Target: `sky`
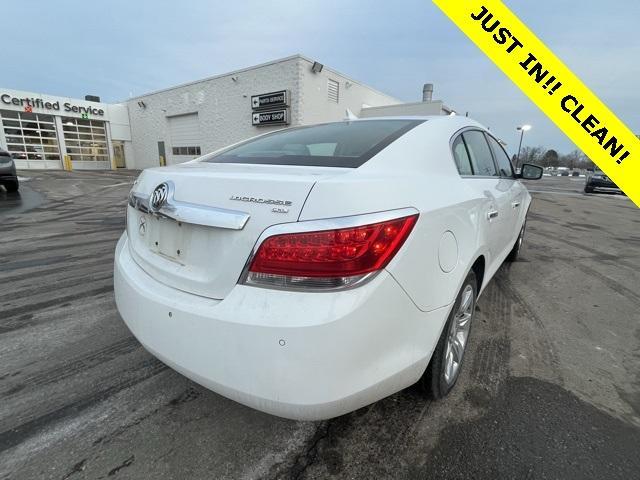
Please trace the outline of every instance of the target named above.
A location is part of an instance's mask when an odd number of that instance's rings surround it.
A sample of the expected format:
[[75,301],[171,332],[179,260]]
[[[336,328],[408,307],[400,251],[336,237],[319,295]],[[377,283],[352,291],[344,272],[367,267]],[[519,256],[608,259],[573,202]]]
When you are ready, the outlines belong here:
[[[519,138],[516,126],[529,123],[533,127],[525,136],[523,145],[549,147],[565,153],[577,148],[515,85],[428,0],[280,0],[190,1],[141,0],[77,1],[24,0],[20,2],[4,2],[0,87],[78,98],[94,93],[106,102],[116,102],[137,95],[299,53],[403,101],[420,101],[423,83],[435,83],[434,98],[444,100],[447,105],[480,121],[507,143],[511,154],[516,152]],[[640,134],[640,0],[535,0],[504,0],[507,4],[575,74],[630,128]]]

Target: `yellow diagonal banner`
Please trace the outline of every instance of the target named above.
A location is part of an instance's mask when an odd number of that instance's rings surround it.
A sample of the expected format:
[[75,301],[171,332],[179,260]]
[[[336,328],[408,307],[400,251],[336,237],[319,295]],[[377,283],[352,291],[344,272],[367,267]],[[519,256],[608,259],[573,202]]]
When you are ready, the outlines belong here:
[[640,207],[640,141],[563,63],[499,0],[432,0],[547,116]]

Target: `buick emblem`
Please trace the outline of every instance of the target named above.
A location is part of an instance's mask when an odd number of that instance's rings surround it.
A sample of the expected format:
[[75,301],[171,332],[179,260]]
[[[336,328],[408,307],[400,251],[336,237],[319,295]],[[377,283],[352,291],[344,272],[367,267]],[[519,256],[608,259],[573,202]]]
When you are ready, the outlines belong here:
[[157,211],[163,206],[167,203],[168,198],[169,194],[169,186],[167,182],[163,182],[155,188],[151,195],[150,202],[150,206],[153,211]]
[[146,217],[142,216],[139,219],[139,232],[141,236],[144,236],[146,232],[146,228],[147,224],[146,223]]

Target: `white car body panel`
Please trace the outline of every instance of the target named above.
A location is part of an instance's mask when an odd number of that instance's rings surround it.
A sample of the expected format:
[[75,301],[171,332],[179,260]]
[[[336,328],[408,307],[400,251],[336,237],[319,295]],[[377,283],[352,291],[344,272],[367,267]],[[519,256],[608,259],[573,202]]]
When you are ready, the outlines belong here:
[[[212,228],[177,222],[142,213],[129,206],[127,226],[129,232],[138,231],[141,217],[145,219],[147,231],[144,236],[136,235],[131,238],[132,254],[141,267],[151,276],[177,289],[204,296],[221,299],[234,287],[251,250],[257,238],[263,230],[274,223],[296,222],[305,200],[314,183],[322,178],[339,175],[344,169],[332,169],[316,167],[294,168],[279,166],[246,166],[191,162],[186,164],[159,169],[146,170],[135,187],[135,191],[149,192],[168,178],[175,184],[176,200],[198,205],[244,211],[250,214],[250,220],[242,231],[219,228]],[[265,199],[285,199],[292,202],[285,213],[273,214],[272,209],[279,206],[231,200],[233,196],[241,195],[250,191],[254,197]]]
[[[157,185],[168,180],[174,182],[176,199],[193,204],[248,212],[250,219],[241,230],[183,224],[129,207],[127,229],[117,247],[115,265],[116,303],[123,319],[142,344],[165,363],[201,384],[236,401],[273,414],[295,419],[318,419],[336,416],[379,400],[417,381],[425,370],[462,282],[476,260],[484,263],[483,289],[510,252],[522,227],[531,198],[519,180],[495,177],[460,177],[452,156],[449,140],[464,128],[486,129],[465,117],[427,117],[425,122],[404,134],[358,168],[297,167],[190,162],[177,166],[145,170],[132,193],[149,197]],[[283,224],[292,231],[303,228],[302,222],[348,217],[409,208],[419,211],[419,218],[406,242],[384,270],[362,285],[341,291],[313,292],[279,290],[237,284],[261,233],[273,225]],[[273,213],[271,205],[230,199],[242,195],[292,202],[286,213]],[[140,232],[141,217],[147,225],[143,236]]]
[[221,301],[177,291],[152,279],[138,266],[130,255],[126,233],[119,242],[116,253],[115,281],[117,307],[131,331],[149,351],[173,368],[206,387],[243,404],[273,414],[289,418],[313,420],[337,416],[383,398],[417,381],[423,372],[440,333],[436,327],[446,317],[447,309],[426,313],[418,310],[391,276],[384,272],[363,286],[342,292],[322,293],[287,292],[239,285]]

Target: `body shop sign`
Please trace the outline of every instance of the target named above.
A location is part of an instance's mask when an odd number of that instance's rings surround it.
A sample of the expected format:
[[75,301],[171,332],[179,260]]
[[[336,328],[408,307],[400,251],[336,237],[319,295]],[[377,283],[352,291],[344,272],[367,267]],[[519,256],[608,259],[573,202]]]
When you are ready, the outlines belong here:
[[278,110],[259,112],[254,112],[252,115],[252,125],[257,126],[288,124],[288,113],[287,109]]
[[282,90],[263,94],[255,95],[251,96],[252,116],[252,126],[285,125],[289,124],[288,112],[289,100],[289,90]]

